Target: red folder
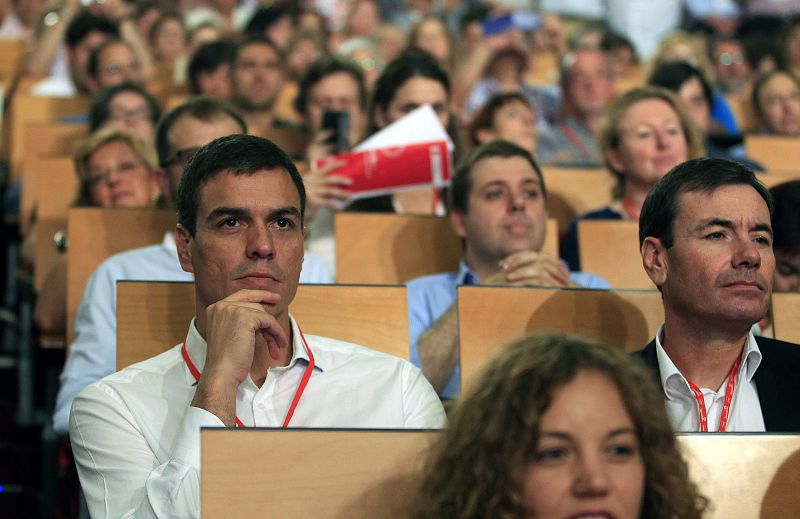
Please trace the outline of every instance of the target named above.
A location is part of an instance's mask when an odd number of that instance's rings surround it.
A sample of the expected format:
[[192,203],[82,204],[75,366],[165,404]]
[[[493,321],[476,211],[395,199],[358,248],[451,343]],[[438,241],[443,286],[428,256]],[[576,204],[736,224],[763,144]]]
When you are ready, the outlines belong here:
[[452,171],[452,157],[445,140],[394,147],[346,153],[313,162],[314,169],[320,169],[333,160],[344,162],[342,167],[332,170],[329,174],[349,177],[353,182],[349,189],[352,199],[366,198],[409,189],[433,186],[439,188],[449,185]]

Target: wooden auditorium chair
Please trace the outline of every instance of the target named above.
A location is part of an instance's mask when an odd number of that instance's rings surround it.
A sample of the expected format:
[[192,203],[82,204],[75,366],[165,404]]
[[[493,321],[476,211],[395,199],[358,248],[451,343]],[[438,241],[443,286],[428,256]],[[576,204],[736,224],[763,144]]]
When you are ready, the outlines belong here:
[[131,249],[161,243],[167,231],[175,229],[176,217],[174,210],[160,209],[126,209],[76,208],[69,210],[67,229],[69,244],[67,251],[67,346],[72,342],[75,317],[86,284],[91,274],[102,261],[113,255]]
[[[457,271],[463,252],[460,239],[455,233],[447,217],[424,215],[412,215],[357,213],[342,212],[334,215],[334,231],[336,243],[336,270],[338,283],[391,284],[400,284],[416,277],[440,272]],[[557,223],[550,219],[547,224],[547,236],[543,250],[557,256]]]
[[655,335],[664,318],[660,292],[656,290],[597,290],[512,287],[461,286],[458,290],[458,314],[462,387],[496,349],[509,342],[530,333],[567,333],[606,343],[625,351],[635,351],[643,348]]
[[774,337],[780,340],[800,344],[800,293],[795,292],[793,293],[772,293],[771,307]]
[[[329,337],[361,345],[399,357],[409,359],[408,319],[405,286],[398,286],[301,284],[289,309],[305,333]],[[189,322],[195,314],[194,284],[185,282],[118,281],[117,286],[117,369],[122,368],[163,352],[185,339]]]
[[580,220],[578,224],[578,241],[580,253],[581,270],[595,274],[606,280],[614,289],[651,289],[655,288],[642,266],[638,237],[638,222],[630,221],[598,220]]
[[784,136],[753,134],[746,134],[745,139],[745,148],[748,157],[764,166],[768,172],[800,172],[800,138]]
[[547,192],[547,205],[549,217],[557,220],[560,232],[564,232],[575,218],[584,213],[611,204],[614,199],[613,195],[614,187],[619,183],[611,172],[603,168],[568,168],[545,166],[542,170]]

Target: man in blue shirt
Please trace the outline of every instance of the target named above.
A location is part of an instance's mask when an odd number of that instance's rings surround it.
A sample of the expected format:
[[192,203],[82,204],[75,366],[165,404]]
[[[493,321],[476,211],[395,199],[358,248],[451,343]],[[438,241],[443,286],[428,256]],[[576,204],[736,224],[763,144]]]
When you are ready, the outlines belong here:
[[460,378],[456,286],[477,284],[552,287],[578,286],[588,288],[609,288],[608,282],[590,274],[571,273],[557,257],[541,252],[545,239],[547,217],[545,184],[538,166],[528,151],[507,141],[493,141],[474,150],[459,166],[453,178],[450,194],[450,218],[456,232],[463,239],[464,253],[459,272],[444,273],[418,278],[408,283],[409,325],[412,364],[418,365],[442,398],[454,398],[460,393]]

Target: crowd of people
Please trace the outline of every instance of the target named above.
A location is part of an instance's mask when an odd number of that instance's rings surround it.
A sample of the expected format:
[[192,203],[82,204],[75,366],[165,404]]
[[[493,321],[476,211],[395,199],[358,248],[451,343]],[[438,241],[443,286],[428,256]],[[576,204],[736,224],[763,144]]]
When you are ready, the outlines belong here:
[[[22,71],[33,96],[89,98],[89,110],[63,118],[61,124],[87,124],[88,132],[72,151],[79,185],[74,207],[175,208],[179,224],[158,244],[109,257],[92,273],[80,302],[52,419],[55,431],[69,437],[91,516],[183,517],[199,515],[200,426],[444,428],[411,506],[415,517],[562,517],[588,510],[617,517],[700,517],[708,505],[676,447],[674,431],[800,432],[800,415],[792,397],[800,396],[800,348],[765,336],[772,291],[800,291],[800,177],[768,189],[758,180],[772,172],[746,153],[744,136],[754,133],[800,139],[800,7],[794,2],[653,2],[646,14],[631,2],[449,2],[384,0],[266,2],[227,0],[63,0],[55,3],[0,1],[0,35],[28,41]],[[614,289],[607,281],[581,267],[579,220],[638,221],[642,268],[663,297],[664,325],[644,349],[630,356],[577,337],[553,336],[522,339],[501,350],[463,390],[459,356],[457,286],[470,285]],[[407,280],[410,362],[329,338],[306,335],[289,310],[299,283],[333,283],[336,279],[334,215],[342,211],[437,215],[448,219],[463,245],[459,270]],[[425,105],[453,144],[450,186],[417,186],[366,198],[354,197],[341,155]],[[183,343],[147,361],[116,372],[117,280],[195,281],[195,314]],[[586,168],[617,179],[612,203],[578,216],[560,237],[559,256],[545,252],[548,195],[542,167]],[[47,274],[36,304],[35,322],[43,333],[64,333],[66,322],[66,258],[62,255]]]

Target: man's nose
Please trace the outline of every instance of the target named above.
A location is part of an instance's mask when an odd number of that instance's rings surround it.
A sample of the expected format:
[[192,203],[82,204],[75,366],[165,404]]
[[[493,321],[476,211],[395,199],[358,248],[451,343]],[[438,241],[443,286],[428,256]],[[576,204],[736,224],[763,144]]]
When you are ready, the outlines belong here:
[[247,257],[255,259],[266,259],[274,257],[275,250],[273,238],[268,227],[264,224],[254,224],[248,229],[247,238]]
[[757,246],[750,237],[741,237],[735,240],[735,250],[732,258],[734,267],[758,268],[761,262],[761,254]]

